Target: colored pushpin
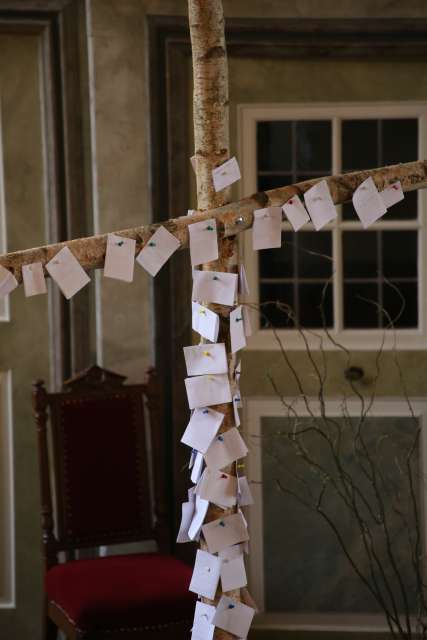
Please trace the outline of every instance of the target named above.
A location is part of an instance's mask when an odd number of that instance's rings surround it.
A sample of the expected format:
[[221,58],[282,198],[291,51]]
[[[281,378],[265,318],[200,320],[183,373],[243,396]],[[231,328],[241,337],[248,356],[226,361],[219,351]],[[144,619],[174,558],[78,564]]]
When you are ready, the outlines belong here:
[[148,244],[149,247],[155,247],[156,245],[156,243],[152,241],[151,240]]
[[214,229],[214,227],[210,225],[209,224],[206,228],[206,230],[213,231]]
[[207,409],[205,409],[201,412],[204,414],[208,414],[209,412],[209,410]]
[[219,280],[219,277],[217,276],[213,276],[213,280]]
[[224,527],[225,527],[225,523],[222,521],[220,521],[219,524],[219,526]]
[[210,352],[209,351],[205,351],[204,350],[203,355],[208,357],[212,357]]
[[219,435],[217,439],[221,442],[223,442],[224,439],[223,436]]
[[118,244],[116,245],[120,247],[123,246],[124,242],[124,240],[120,240],[122,241],[119,241],[115,244]]

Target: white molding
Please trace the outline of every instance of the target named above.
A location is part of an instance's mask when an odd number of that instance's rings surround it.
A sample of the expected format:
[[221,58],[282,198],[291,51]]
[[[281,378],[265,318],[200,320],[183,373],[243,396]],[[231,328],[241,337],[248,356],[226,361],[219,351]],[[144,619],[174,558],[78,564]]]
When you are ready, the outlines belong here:
[[3,498],[6,506],[7,516],[0,524],[2,530],[1,535],[6,537],[8,549],[8,562],[1,562],[2,566],[8,567],[7,584],[7,592],[0,595],[0,609],[14,609],[16,605],[15,562],[15,515],[14,492],[14,466],[13,443],[12,398],[12,375],[10,370],[6,372],[0,372],[0,472],[4,473],[5,485],[5,494]]
[[[257,396],[244,399],[243,421],[247,444],[250,452],[246,462],[248,479],[252,482],[251,487],[255,503],[245,512],[251,537],[248,567],[250,590],[261,614],[255,620],[255,627],[269,629],[293,629],[343,631],[380,631],[385,628],[383,617],[368,615],[348,615],[281,612],[265,612],[264,581],[263,533],[262,474],[262,460],[260,440],[262,419],[270,417],[283,417],[283,403],[277,398]],[[373,417],[410,417],[409,408],[405,401],[394,398],[382,397],[377,399],[369,413]],[[411,399],[411,404],[414,414],[420,421],[421,427],[420,450],[420,459],[423,470],[422,478],[427,464],[427,438],[424,433],[427,423],[427,399]],[[342,399],[326,399],[326,410],[328,415],[338,417],[342,415]],[[302,400],[288,398],[299,417],[309,416],[307,408]],[[360,414],[360,402],[356,400],[347,400],[347,408],[350,416]],[[309,405],[314,415],[321,415],[318,399],[308,398]],[[423,508],[424,530],[424,545],[427,546],[427,518]]]
[[[2,108],[1,95],[0,97],[0,254],[6,253],[7,249],[6,215],[5,185],[4,174],[4,164],[3,157],[4,151],[3,147],[2,118]],[[10,322],[10,312],[9,295],[4,298],[0,298],[0,322]]]
[[[291,120],[326,118],[331,120],[333,131],[338,132],[342,118],[378,118],[411,117],[419,119],[419,158],[427,157],[427,102],[422,101],[398,102],[346,103],[319,103],[241,104],[237,106],[238,133],[237,138],[238,156],[242,171],[242,179],[239,184],[239,197],[257,191],[257,156],[256,125],[258,121]],[[423,224],[427,203],[425,190],[419,190],[419,218],[413,221],[379,221],[369,229],[419,229],[418,273],[419,279],[419,329],[396,330],[397,348],[402,350],[427,349],[427,280],[424,276],[424,255],[427,251],[427,225]],[[334,298],[333,302],[336,327],[331,333],[347,349],[369,350],[377,349],[384,333],[380,330],[340,330],[342,319],[342,293],[340,287],[340,276],[337,269],[334,275]],[[252,236],[249,230],[240,239],[240,251],[245,264],[251,293],[242,302],[259,304],[258,270],[258,252],[252,250]],[[253,350],[277,350],[278,346],[271,329],[259,331],[259,317],[257,311],[251,311],[251,319],[255,334],[248,340],[248,349]],[[282,329],[277,332],[288,348],[298,350],[305,349],[305,345],[297,331]],[[332,172],[340,172],[339,144],[336,134],[333,138]],[[337,221],[323,229],[361,229],[357,222],[341,222]],[[384,347],[387,351],[395,347],[392,332],[386,339]],[[339,260],[337,233],[333,233],[334,258]],[[318,340],[308,337],[310,348],[318,348]],[[337,348],[330,342],[326,348],[333,351]],[[291,231],[290,225],[284,224],[282,229]],[[313,225],[305,225],[308,231]]]

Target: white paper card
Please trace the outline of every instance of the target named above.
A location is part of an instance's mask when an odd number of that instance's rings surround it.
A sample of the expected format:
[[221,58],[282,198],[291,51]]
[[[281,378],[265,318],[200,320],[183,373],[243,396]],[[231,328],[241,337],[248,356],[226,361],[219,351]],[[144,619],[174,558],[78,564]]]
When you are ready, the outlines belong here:
[[297,232],[303,225],[310,221],[310,218],[302,202],[298,196],[294,195],[283,205],[282,209],[293,228]]
[[220,573],[223,593],[234,589],[238,589],[247,585],[247,578],[244,561],[244,555],[240,555],[232,560],[223,560]]
[[7,269],[0,265],[0,297],[4,297],[10,294],[18,285],[18,283],[14,275]]
[[240,400],[240,396],[238,393],[233,396],[233,408],[234,412],[235,426],[238,427],[240,426],[240,419],[239,410]]
[[216,342],[218,337],[219,329],[219,315],[196,302],[192,302],[192,329],[211,342]]
[[239,506],[248,506],[253,504],[254,502],[247,478],[246,476],[240,476],[238,479],[238,494],[237,499]]
[[208,500],[219,506],[226,508],[234,506],[237,500],[237,478],[233,476],[217,470],[206,468],[198,485],[197,492],[203,499]]
[[371,176],[369,177],[358,186],[358,188],[354,191],[352,199],[353,205],[358,216],[361,221],[363,227],[367,228],[386,213],[387,210],[382,199]]
[[196,173],[197,169],[197,164],[196,155],[194,155],[190,157],[190,162],[194,172]]
[[235,353],[246,346],[247,342],[245,333],[244,320],[243,310],[242,306],[237,306],[230,314],[230,328],[231,348],[231,352]]
[[137,261],[150,275],[155,276],[158,272],[180,245],[180,241],[164,227],[162,225],[153,235],[138,255]]
[[247,528],[243,517],[241,513],[237,513],[213,521],[203,525],[202,532],[207,544],[210,553],[216,553],[232,545],[249,540]]
[[202,453],[206,452],[216,435],[224,419],[224,414],[208,408],[203,408],[199,409],[195,409],[181,440],[181,442]]
[[204,458],[202,453],[201,452],[197,452],[195,456],[192,468],[191,479],[191,481],[195,484],[197,484],[201,476],[204,462]]
[[190,526],[188,531],[188,535],[191,541],[192,540],[198,539],[199,534],[207,513],[209,505],[209,501],[202,499],[200,496],[196,495],[195,500],[195,508],[193,518]]
[[178,543],[183,543],[191,541],[188,535],[188,531],[192,521],[194,514],[194,510],[195,506],[193,501],[192,501],[182,503],[182,514],[180,526],[176,541]]
[[64,296],[68,299],[72,298],[74,295],[90,282],[90,279],[68,247],[63,247],[46,265],[46,270],[59,287]]
[[188,346],[183,348],[187,371],[187,375],[191,376],[195,376],[207,374],[220,374],[228,372],[226,353],[224,343],[218,343],[214,344],[204,344],[193,346]]
[[381,190],[380,195],[383,201],[384,205],[388,208],[399,202],[404,199],[404,193],[400,181],[399,181],[387,186],[382,192]]
[[237,274],[209,271],[193,271],[193,286],[192,299],[201,302],[211,302],[224,305],[233,306],[237,295],[237,288],[238,278]]
[[191,263],[193,267],[204,263],[213,261],[218,259],[218,251],[217,228],[216,220],[213,218],[189,225],[188,229],[189,233],[189,239]]
[[212,623],[213,616],[215,615],[216,609],[215,607],[201,602],[197,602],[196,605],[193,625],[192,630],[191,640],[213,640],[215,627]]
[[250,628],[255,612],[255,610],[240,602],[226,596],[222,596],[217,606],[216,612],[211,623],[218,627],[241,638],[246,638]]
[[189,586],[189,590],[199,595],[214,600],[219,580],[222,561],[219,557],[199,549],[196,555],[196,559],[191,581]]
[[221,469],[235,461],[247,455],[248,450],[236,426],[232,428],[216,437],[205,454],[205,461],[208,467],[215,469]]
[[218,192],[234,183],[240,179],[241,177],[240,169],[237,161],[235,157],[233,157],[227,161],[217,168],[213,169],[212,173],[214,186],[215,191]]
[[236,544],[238,545],[233,545],[224,549],[219,552],[219,556],[223,561],[235,559],[244,553],[244,544]]
[[207,375],[197,376],[185,379],[185,383],[188,401],[190,409],[200,408],[218,404],[227,403],[232,401],[229,379],[227,374],[217,374],[215,375]]
[[250,293],[249,286],[248,282],[245,268],[243,264],[240,264],[239,269],[239,274],[238,293],[241,295],[249,295]]
[[337,213],[326,180],[322,180],[305,192],[304,196],[306,207],[316,230],[320,230],[325,225],[337,217]]
[[134,239],[126,238],[110,233],[107,238],[107,244],[104,269],[104,276],[107,277],[127,282],[132,282],[133,280],[135,257],[135,250],[136,242]]
[[253,249],[258,250],[281,247],[281,235],[282,213],[281,207],[268,207],[270,208],[259,209],[254,211],[253,231]]
[[28,297],[47,293],[47,289],[42,263],[38,262],[22,266],[22,272],[25,296]]

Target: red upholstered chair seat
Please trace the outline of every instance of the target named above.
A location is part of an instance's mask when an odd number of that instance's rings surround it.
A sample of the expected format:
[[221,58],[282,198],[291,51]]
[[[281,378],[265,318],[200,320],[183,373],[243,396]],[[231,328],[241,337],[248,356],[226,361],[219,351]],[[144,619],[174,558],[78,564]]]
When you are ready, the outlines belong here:
[[89,631],[112,630],[122,628],[147,627],[151,625],[161,625],[188,620],[190,629],[194,611],[195,595],[188,591],[192,569],[174,557],[157,554],[138,554],[79,560],[54,566],[46,575],[46,588],[48,600],[59,606],[78,629]]

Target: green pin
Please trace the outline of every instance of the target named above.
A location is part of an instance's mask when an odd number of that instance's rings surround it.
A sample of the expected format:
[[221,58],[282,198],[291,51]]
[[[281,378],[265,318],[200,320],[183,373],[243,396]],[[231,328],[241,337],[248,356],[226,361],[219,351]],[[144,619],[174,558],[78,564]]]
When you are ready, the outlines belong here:
[[213,231],[214,229],[214,227],[210,225],[209,224],[206,228],[206,230]]
[[148,244],[149,247],[155,247],[156,245],[156,243],[152,241],[151,240]]
[[117,242],[117,246],[121,247],[121,245],[122,247],[124,243],[123,239],[122,241]]

